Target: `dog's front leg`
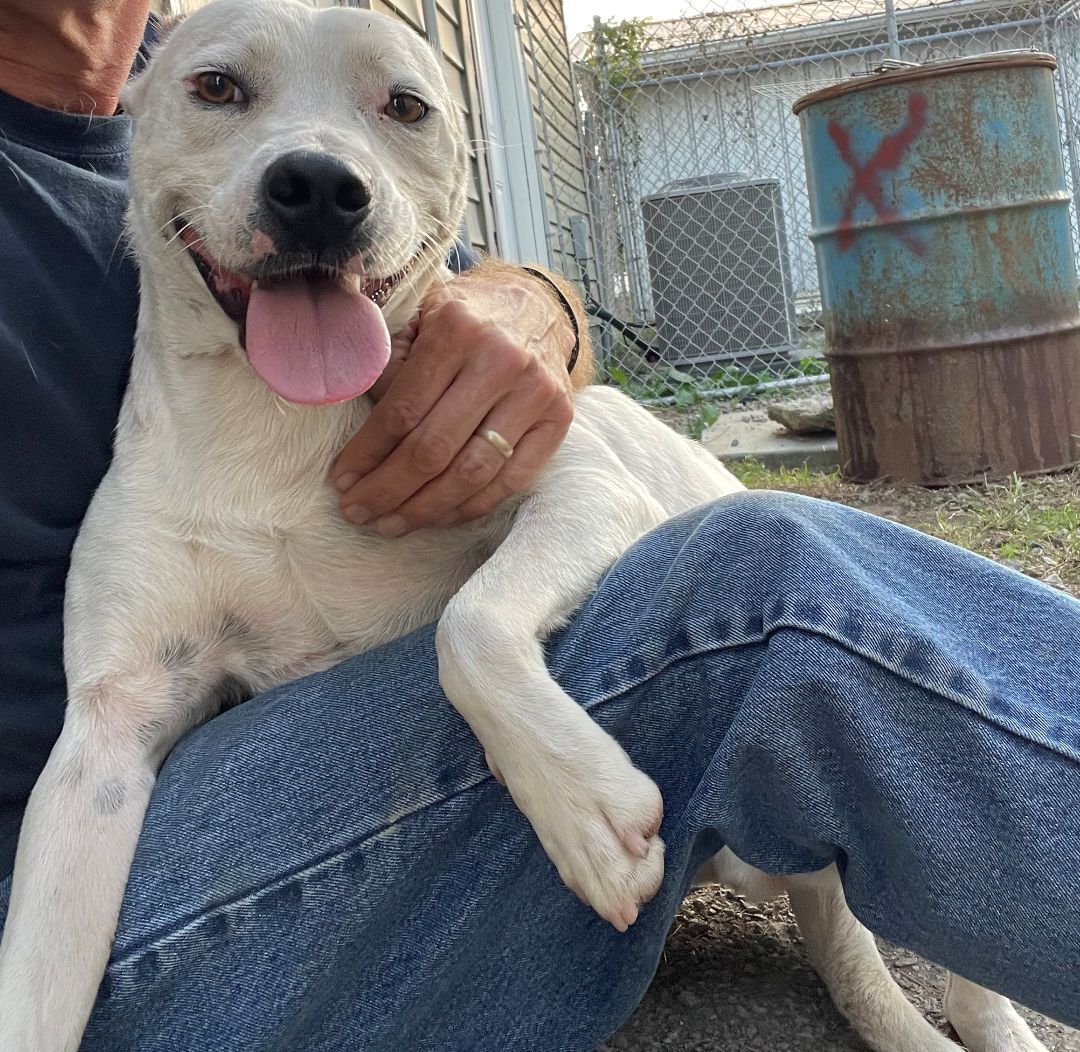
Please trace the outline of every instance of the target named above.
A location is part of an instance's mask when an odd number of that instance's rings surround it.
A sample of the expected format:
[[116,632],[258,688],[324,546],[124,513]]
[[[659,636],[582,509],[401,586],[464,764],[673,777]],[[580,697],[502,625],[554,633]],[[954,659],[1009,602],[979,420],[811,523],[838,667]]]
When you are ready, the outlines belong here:
[[[63,1052],[77,1048],[104,971],[129,868],[154,780],[154,770],[146,750],[129,736],[108,727],[108,711],[101,711],[102,719],[70,717],[32,794],[22,825],[11,898],[0,954],[0,1048],[5,1052]],[[115,703],[104,688],[89,705],[107,710]]]
[[[63,730],[30,799],[20,832],[10,903],[0,947],[0,1052],[68,1052],[77,1048],[104,972],[133,855],[158,768],[180,734],[206,717],[223,672],[239,673],[237,648],[208,622],[204,612],[209,607],[187,547],[142,521],[112,476],[108,476],[95,498],[76,543],[66,590],[64,643],[68,701]],[[116,544],[116,522],[127,523],[122,547]]]
[[656,786],[546,671],[540,640],[565,620],[595,586],[602,573],[635,540],[665,517],[662,510],[600,445],[581,462],[568,464],[563,454],[538,491],[523,502],[507,539],[451,601],[438,624],[437,643],[441,682],[449,699],[467,720],[487,752],[489,764],[527,817],[566,884],[620,931],[636,920],[639,904],[654,896],[663,875],[663,844],[657,835],[663,804]]
[[148,667],[114,674],[72,688],[64,728],[31,797],[21,830],[9,909],[0,950],[0,1051],[5,1052],[66,1052],[77,1048],[104,972],[130,866],[157,771],[166,752],[184,729],[198,719],[193,698],[177,698],[176,685],[167,667]]

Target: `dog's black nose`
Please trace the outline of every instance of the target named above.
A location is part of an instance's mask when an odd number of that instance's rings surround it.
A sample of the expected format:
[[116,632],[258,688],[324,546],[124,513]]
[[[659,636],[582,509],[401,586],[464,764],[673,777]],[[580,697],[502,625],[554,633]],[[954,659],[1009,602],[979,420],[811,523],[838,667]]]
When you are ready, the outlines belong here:
[[294,152],[279,158],[267,168],[262,181],[262,196],[272,222],[275,245],[280,252],[339,253],[349,245],[358,226],[366,215],[370,201],[368,190],[346,165],[332,156],[310,152]]

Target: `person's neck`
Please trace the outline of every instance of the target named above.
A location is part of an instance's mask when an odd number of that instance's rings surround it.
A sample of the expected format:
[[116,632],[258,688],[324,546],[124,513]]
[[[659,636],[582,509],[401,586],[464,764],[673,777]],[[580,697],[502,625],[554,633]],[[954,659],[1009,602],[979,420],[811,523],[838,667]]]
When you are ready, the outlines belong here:
[[150,0],[0,0],[0,90],[41,107],[81,114],[110,115],[117,111],[119,95],[128,77],[145,28]]

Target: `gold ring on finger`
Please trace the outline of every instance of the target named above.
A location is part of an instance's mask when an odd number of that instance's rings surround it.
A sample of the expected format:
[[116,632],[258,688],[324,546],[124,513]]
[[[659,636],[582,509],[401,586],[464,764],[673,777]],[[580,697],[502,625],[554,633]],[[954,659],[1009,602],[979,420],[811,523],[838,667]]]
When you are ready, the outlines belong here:
[[509,460],[513,455],[514,451],[514,446],[503,436],[498,431],[491,429],[486,429],[478,432],[478,434],[492,445],[500,454],[505,460]]

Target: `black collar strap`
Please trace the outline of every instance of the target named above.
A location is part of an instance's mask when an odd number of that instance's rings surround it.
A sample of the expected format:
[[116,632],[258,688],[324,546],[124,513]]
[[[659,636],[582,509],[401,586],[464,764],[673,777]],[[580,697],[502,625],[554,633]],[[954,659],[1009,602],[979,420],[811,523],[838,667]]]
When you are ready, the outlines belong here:
[[562,290],[553,280],[540,270],[527,266],[522,266],[521,269],[545,283],[553,290],[564,310],[570,322],[574,336],[574,345],[567,362],[567,373],[572,373],[580,353],[580,331],[577,316],[569,300]]

